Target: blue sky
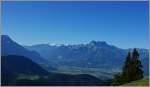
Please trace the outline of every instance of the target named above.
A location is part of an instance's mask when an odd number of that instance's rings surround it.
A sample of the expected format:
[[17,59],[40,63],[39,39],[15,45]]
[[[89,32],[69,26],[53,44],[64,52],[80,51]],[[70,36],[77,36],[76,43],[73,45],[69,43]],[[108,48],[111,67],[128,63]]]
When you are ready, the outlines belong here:
[[3,34],[9,35],[10,37],[18,43],[24,45],[30,45],[43,43],[58,44],[72,44],[87,43],[92,40],[105,41],[110,44],[123,48],[134,48],[132,47],[148,48],[148,2],[105,2],[99,1],[101,2],[2,2],[2,23],[3,31],[2,29]]

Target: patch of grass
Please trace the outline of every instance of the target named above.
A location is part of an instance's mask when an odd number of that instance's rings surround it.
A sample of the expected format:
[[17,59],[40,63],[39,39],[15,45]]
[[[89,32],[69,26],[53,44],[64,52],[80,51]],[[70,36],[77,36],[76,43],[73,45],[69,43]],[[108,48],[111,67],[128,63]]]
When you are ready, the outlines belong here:
[[38,80],[40,77],[37,75],[27,75],[21,74],[17,76],[17,80],[25,79],[30,80]]
[[130,82],[130,83],[125,84],[122,86],[149,86],[149,78],[145,78],[140,80]]

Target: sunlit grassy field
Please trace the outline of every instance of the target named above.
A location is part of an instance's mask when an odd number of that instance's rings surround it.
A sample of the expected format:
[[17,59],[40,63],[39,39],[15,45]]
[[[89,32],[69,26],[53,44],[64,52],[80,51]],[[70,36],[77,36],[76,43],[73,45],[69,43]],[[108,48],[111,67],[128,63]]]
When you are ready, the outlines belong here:
[[125,86],[148,86],[149,84],[149,78],[143,78],[145,79],[134,81],[133,81],[129,83],[122,85]]

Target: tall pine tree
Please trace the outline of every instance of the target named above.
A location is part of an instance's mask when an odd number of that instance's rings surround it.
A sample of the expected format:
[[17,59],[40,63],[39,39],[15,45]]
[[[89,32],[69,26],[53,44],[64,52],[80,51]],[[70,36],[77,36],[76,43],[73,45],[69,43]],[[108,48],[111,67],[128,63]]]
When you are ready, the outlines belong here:
[[132,67],[132,61],[130,52],[128,52],[128,54],[124,63],[122,74],[123,82],[130,82],[131,80],[131,76],[132,70],[131,65]]
[[131,69],[132,67],[132,78],[131,78],[134,82],[134,80],[138,80],[143,78],[143,74],[142,67],[143,67],[140,60],[139,59],[139,54],[137,50],[135,48],[132,53],[132,64]]

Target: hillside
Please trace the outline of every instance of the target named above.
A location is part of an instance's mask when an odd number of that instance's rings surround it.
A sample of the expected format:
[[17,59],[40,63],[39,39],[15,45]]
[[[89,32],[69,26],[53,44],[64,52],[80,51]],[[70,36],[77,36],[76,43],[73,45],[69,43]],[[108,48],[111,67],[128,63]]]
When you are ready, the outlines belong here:
[[48,72],[42,68],[36,63],[34,62],[30,59],[26,57],[22,56],[12,55],[8,55],[10,56],[2,56],[1,60],[2,62],[2,72],[4,71],[8,71],[12,73],[19,74],[26,74],[33,75],[31,74],[42,75],[47,75],[50,73]]
[[149,84],[149,78],[143,78],[145,79],[134,81],[133,81],[129,83],[122,85],[125,86],[148,86]]
[[27,57],[34,61],[38,63],[45,62],[46,60],[40,57],[40,56],[37,52],[33,51],[30,51],[26,49],[25,48],[14,41],[8,36],[7,35],[3,35],[1,36],[2,42],[1,40],[2,44],[2,49],[1,47],[2,53],[1,52],[2,56],[13,55],[18,55]]
[[91,85],[95,86],[98,85],[103,85],[103,81],[93,76],[86,74],[72,75],[66,74],[54,73],[48,72],[41,67],[39,65],[28,58],[23,56],[14,55],[10,55],[8,56],[2,56],[2,85],[4,86],[8,85],[9,86],[17,86],[15,85],[22,86],[31,86],[40,85],[40,86],[44,85],[49,86],[54,85],[59,86],[63,85],[64,86],[70,85],[74,86],[75,85],[79,86],[88,85],[88,86]]
[[[1,47],[1,55],[3,56],[14,55],[18,55],[26,57],[30,59],[41,66],[42,68],[47,69],[47,68],[43,67],[43,64],[48,65],[50,63],[48,62],[47,61],[47,60],[41,57],[40,54],[35,51],[30,51],[25,48],[21,45],[14,41],[7,35],[1,35],[1,43],[2,41],[1,45],[2,49]],[[48,67],[48,69],[49,71],[56,70],[56,69],[50,66],[50,65],[46,67]]]
[[1,70],[2,76],[1,74],[2,78],[1,76],[2,81],[2,85],[8,85],[13,84],[18,77],[20,78],[20,75],[22,78],[22,75],[27,75],[34,76],[32,75],[40,76],[44,76],[49,74],[49,72],[48,72],[42,68],[37,64],[33,62],[33,61],[26,57],[22,56],[12,55],[8,55],[10,56],[2,56],[1,59],[2,64],[1,65]]

